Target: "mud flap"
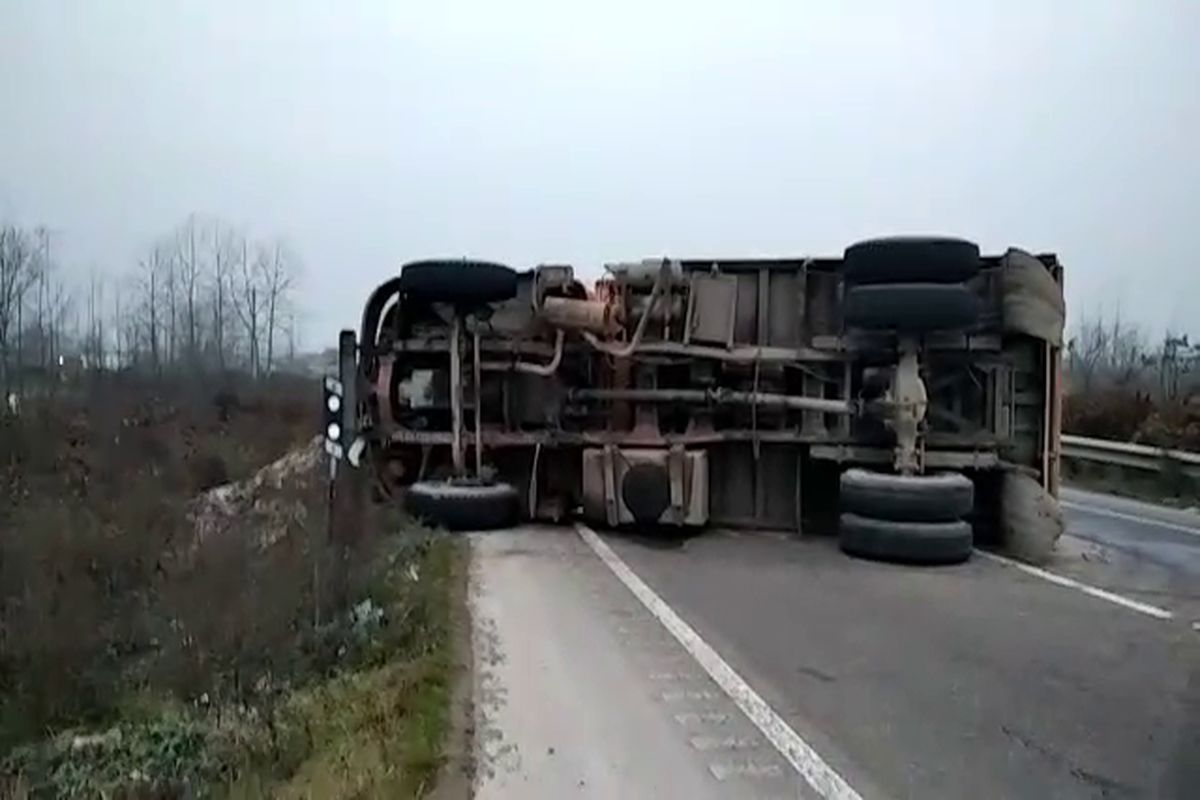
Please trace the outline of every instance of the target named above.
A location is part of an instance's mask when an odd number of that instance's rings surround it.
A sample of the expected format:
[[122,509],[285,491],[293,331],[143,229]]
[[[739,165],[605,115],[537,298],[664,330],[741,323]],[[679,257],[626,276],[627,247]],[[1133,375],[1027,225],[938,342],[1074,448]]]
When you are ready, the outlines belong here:
[[1011,247],[1003,257],[1001,275],[1003,295],[1002,302],[1004,328],[1006,332],[1027,334],[1048,342],[1055,347],[1062,347],[1065,318],[1065,305],[1061,286],[1042,262],[1027,252]]
[[1045,563],[1053,554],[1057,542],[1066,527],[1059,502],[1031,476],[1016,471],[1005,473],[1002,480],[1001,495],[1001,532],[1004,548],[1016,558],[1034,564]]

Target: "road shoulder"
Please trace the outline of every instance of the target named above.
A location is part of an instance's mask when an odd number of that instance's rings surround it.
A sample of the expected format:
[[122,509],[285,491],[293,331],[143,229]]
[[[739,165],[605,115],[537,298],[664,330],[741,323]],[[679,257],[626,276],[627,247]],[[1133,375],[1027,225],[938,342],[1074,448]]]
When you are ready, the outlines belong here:
[[455,564],[449,592],[451,635],[450,647],[454,679],[449,704],[449,724],[443,745],[442,758],[435,785],[429,796],[433,800],[458,800],[472,796],[475,767],[473,754],[474,748],[473,665],[472,624],[468,603],[469,577],[471,557],[469,540],[464,537],[455,545]]
[[684,649],[638,601],[572,529],[531,527],[475,535],[470,602],[473,620],[475,662],[476,798],[647,797],[703,799],[722,797],[812,797],[797,774]]

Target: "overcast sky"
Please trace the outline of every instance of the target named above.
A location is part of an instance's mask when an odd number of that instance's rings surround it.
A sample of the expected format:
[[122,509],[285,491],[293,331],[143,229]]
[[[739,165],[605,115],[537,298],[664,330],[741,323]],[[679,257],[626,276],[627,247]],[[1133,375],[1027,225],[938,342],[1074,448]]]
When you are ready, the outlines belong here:
[[151,240],[195,210],[289,240],[304,259],[305,345],[333,344],[337,328],[355,323],[368,290],[408,260],[434,255],[478,255],[526,267],[540,261],[569,261],[590,276],[606,261],[661,255],[836,254],[857,237],[896,232],[948,232],[975,239],[991,251],[1014,245],[1059,252],[1067,267],[1071,318],[1103,307],[1159,331],[1168,325],[1200,333],[1200,2],[1001,1],[997,2],[655,2],[401,2],[217,2],[0,0],[0,217],[50,225],[63,260],[125,271]]

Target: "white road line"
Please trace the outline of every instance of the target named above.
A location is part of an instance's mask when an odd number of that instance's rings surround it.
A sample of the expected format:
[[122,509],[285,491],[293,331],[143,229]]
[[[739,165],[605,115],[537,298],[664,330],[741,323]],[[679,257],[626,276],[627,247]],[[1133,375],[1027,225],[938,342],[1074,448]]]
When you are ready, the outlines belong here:
[[694,725],[698,724],[709,725],[722,725],[729,721],[729,715],[717,712],[685,712],[674,715],[676,720],[680,725]]
[[713,692],[705,690],[671,690],[661,693],[660,698],[667,702],[677,702],[685,700],[690,701],[707,701],[716,699],[719,696]]
[[753,749],[759,746],[761,740],[744,737],[700,735],[692,737],[689,742],[693,748],[699,751],[728,750],[742,750]]
[[1060,505],[1067,509],[1100,515],[1150,526],[1156,526],[1200,537],[1200,528],[1190,527],[1185,525],[1122,512],[1115,511],[1070,501],[1060,500]]
[[1060,586],[1075,589],[1083,593],[1152,617],[1165,620],[1173,619],[1174,615],[1171,611],[1135,600],[1058,574],[986,551],[976,550],[977,554],[1008,566],[1014,567],[1026,573]]
[[781,768],[775,764],[762,764],[746,761],[748,762],[730,762],[714,763],[709,765],[710,772],[719,780],[723,781],[731,777],[751,777],[756,778],[777,777],[782,774]]
[[[825,800],[861,800],[861,796],[805,741],[786,722],[747,682],[664,601],[626,565],[624,561],[593,531],[581,524],[576,524],[576,531],[609,568],[693,657],[698,663],[759,729],[795,770]],[[731,773],[722,768],[725,777]]]

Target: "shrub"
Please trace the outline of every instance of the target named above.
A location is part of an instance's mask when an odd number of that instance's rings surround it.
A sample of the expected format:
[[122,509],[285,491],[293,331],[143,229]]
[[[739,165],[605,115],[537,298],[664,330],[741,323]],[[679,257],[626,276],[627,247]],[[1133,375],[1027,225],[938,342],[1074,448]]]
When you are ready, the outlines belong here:
[[1124,441],[1130,441],[1152,413],[1153,405],[1148,394],[1122,387],[1112,387],[1081,394],[1073,394],[1065,397],[1063,423],[1064,431],[1071,434]]
[[[146,665],[168,654],[174,628],[184,618],[194,630],[206,628],[197,618],[211,610],[211,618],[239,622],[231,631],[244,657],[270,649],[296,617],[290,610],[303,602],[312,573],[307,553],[279,549],[251,556],[230,541],[217,542],[187,571],[177,555],[192,535],[185,505],[194,491],[246,475],[252,467],[274,458],[316,430],[314,407],[309,430],[293,411],[285,424],[279,408],[296,406],[296,396],[317,393],[311,381],[258,388],[258,411],[232,425],[222,425],[193,386],[151,382],[131,376],[104,376],[62,395],[39,397],[24,405],[21,416],[0,418],[0,564],[0,745],[7,746],[52,727],[107,718],[131,671],[142,680],[163,674]],[[246,540],[254,520],[247,518],[241,534]],[[266,595],[291,594],[286,604]],[[275,613],[289,615],[286,621],[266,618]],[[310,499],[293,498],[301,506]]]

